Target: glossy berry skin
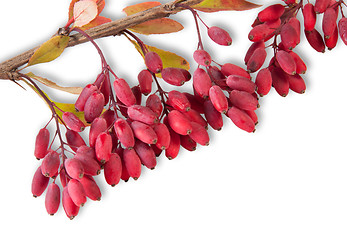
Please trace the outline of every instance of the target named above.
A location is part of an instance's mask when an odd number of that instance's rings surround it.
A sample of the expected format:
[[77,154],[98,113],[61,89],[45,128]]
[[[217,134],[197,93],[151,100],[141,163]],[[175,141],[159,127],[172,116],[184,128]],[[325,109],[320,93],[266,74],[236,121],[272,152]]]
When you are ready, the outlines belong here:
[[296,75],[288,76],[289,88],[293,91],[297,93],[302,94],[305,92],[306,88],[306,87],[305,83],[303,79],[299,74],[294,74]]
[[226,113],[228,109],[228,102],[226,97],[222,90],[219,86],[215,85],[210,88],[209,93],[210,99],[212,103],[216,110],[222,113]]
[[255,124],[251,117],[244,111],[234,106],[232,106],[229,110],[227,114],[228,116],[236,126],[243,130],[247,132],[253,132],[255,129]]
[[157,123],[152,126],[157,136],[157,143],[155,144],[159,149],[164,150],[168,148],[170,144],[170,133],[168,128],[165,124],[161,123]]
[[264,68],[259,71],[256,77],[255,83],[257,87],[257,92],[260,96],[264,96],[268,94],[271,89],[272,83],[272,79],[270,70],[268,68]]
[[158,120],[157,116],[149,107],[138,105],[133,105],[129,107],[128,106],[127,114],[128,112],[128,117],[132,119],[133,120],[142,122],[150,125],[158,122]]
[[133,132],[128,122],[121,118],[118,118],[114,124],[114,128],[116,133],[119,140],[125,148],[133,148],[135,141]]
[[297,74],[296,73],[296,64],[292,56],[287,52],[283,50],[281,50],[277,52],[275,56],[276,60],[281,68],[287,73],[291,75]]
[[207,129],[208,128],[208,124],[206,120],[202,117],[200,113],[193,109],[192,108],[189,112],[185,112],[184,114],[191,122],[195,122],[201,125],[205,128]]
[[145,63],[148,69],[153,73],[160,73],[163,68],[163,64],[161,59],[159,55],[155,52],[147,52],[145,55]]
[[287,23],[285,24],[284,24],[281,30],[280,34],[283,46],[284,46],[286,50],[291,50],[296,47],[296,46],[300,40],[300,35],[298,35],[297,29],[294,28],[292,24],[288,23]]
[[44,176],[42,173],[41,167],[42,166],[38,167],[33,177],[31,188],[32,193],[34,197],[37,197],[42,195],[42,194],[46,189],[48,185],[49,181],[49,177]]
[[116,153],[112,153],[110,158],[108,162],[105,163],[104,168],[104,176],[106,181],[109,185],[114,186],[118,184],[121,178],[122,170],[122,164],[120,156]]
[[161,100],[158,95],[154,94],[152,94],[148,96],[146,102],[146,106],[150,108],[156,115],[158,117],[160,117],[162,113],[163,107]]
[[168,119],[168,122],[171,128],[177,133],[181,135],[188,135],[192,132],[192,128],[190,120],[180,112],[177,110],[173,110],[167,115]]
[[178,91],[174,90],[173,90],[168,93],[168,99],[167,103],[173,107],[174,108],[180,111],[190,111],[191,109],[191,105],[189,101],[186,96],[182,93]]
[[200,49],[196,50],[193,54],[193,57],[196,62],[200,65],[204,66],[208,66],[210,65],[212,60],[211,57],[207,51]]
[[288,74],[285,73],[281,68],[277,67],[273,67],[269,70],[271,71],[272,83],[273,86],[277,92],[280,96],[285,97],[287,96],[289,91],[289,87]]
[[47,177],[51,177],[55,176],[58,171],[60,164],[60,159],[59,154],[55,151],[49,151],[42,161],[41,168],[42,174]]
[[85,191],[86,196],[90,199],[94,201],[99,201],[101,198],[101,192],[93,177],[86,175],[83,178],[79,179],[80,183],[82,184],[83,188]]
[[142,94],[147,95],[152,92],[152,81],[153,83],[152,74],[147,70],[142,70],[138,75],[138,79],[140,90]]
[[60,203],[60,189],[58,185],[54,183],[52,183],[48,186],[45,198],[45,206],[47,213],[51,215],[52,216],[58,211]]
[[112,147],[112,139],[109,133],[105,132],[103,132],[98,135],[98,136],[95,143],[95,151],[98,162],[99,161],[103,164],[108,161],[111,155]]
[[89,133],[89,145],[94,148],[96,140],[99,134],[107,130],[107,123],[105,119],[101,117],[98,117],[94,119],[91,125]]
[[89,84],[85,87],[84,87],[78,98],[75,103],[75,109],[78,111],[84,111],[84,107],[87,100],[91,95],[94,92],[98,91],[98,87],[93,84]]
[[100,92],[93,92],[86,102],[84,109],[84,115],[86,122],[91,123],[95,118],[99,117],[103,110],[103,108],[105,101],[104,95]]
[[339,35],[338,33],[338,29],[336,25],[333,33],[329,38],[324,38],[325,44],[329,51],[330,50],[331,50],[336,47],[338,40]]
[[258,107],[258,101],[252,94],[242,91],[234,90],[230,92],[229,98],[232,105],[244,110],[256,110]]
[[259,47],[254,51],[249,60],[247,63],[247,70],[252,73],[258,71],[264,63],[266,58],[267,54],[265,50],[265,48],[261,48]]
[[78,147],[86,145],[86,144],[81,136],[76,132],[72,130],[68,129],[65,134],[67,142],[69,146],[72,150],[76,152],[78,148]]
[[148,144],[156,144],[158,140],[158,138],[153,128],[148,125],[141,122],[135,121],[134,120],[131,124],[131,127],[133,131],[135,137],[143,142],[147,143]]
[[167,67],[169,68],[164,68],[161,73],[162,75],[163,80],[168,83],[175,86],[180,86],[184,84],[187,80],[186,76],[184,74],[180,68],[179,68]]
[[136,99],[130,87],[126,81],[124,79],[120,78],[116,78],[113,84],[116,96],[124,105],[129,106],[136,104]]
[[62,116],[62,118],[65,124],[72,130],[76,132],[80,132],[84,130],[85,126],[83,122],[74,114],[70,112],[64,112]]
[[156,161],[156,157],[155,153],[151,147],[151,146],[141,141],[137,140],[135,144],[134,149],[139,157],[142,164],[148,168],[152,170],[154,169],[157,163]]
[[222,74],[226,76],[235,75],[241,76],[247,78],[251,78],[250,74],[244,69],[234,64],[228,63],[227,63],[223,65],[221,69]]
[[84,169],[82,164],[78,159],[74,158],[67,158],[69,159],[65,159],[64,164],[65,169],[67,174],[72,178],[79,180],[80,179],[84,176]]
[[330,38],[333,34],[337,25],[337,21],[338,13],[335,9],[330,7],[324,13],[322,23],[322,28],[325,38]]
[[305,34],[306,38],[313,49],[314,49],[318,52],[320,52],[324,53],[325,51],[325,44],[323,38],[319,32],[315,29],[311,30],[313,31],[305,31]]
[[212,84],[211,80],[209,76],[204,69],[200,68],[198,68],[194,71],[193,80],[193,87],[196,92],[200,97],[204,98],[208,98],[209,90],[212,86]]
[[130,149],[125,149],[123,153],[123,158],[127,171],[131,177],[135,180],[136,180],[140,177],[141,173],[141,161],[134,149],[128,150]]
[[218,131],[222,129],[223,125],[223,121],[222,114],[216,110],[214,106],[210,100],[208,100],[204,102],[204,114],[206,119],[208,123],[213,129],[218,130]]
[[276,20],[281,17],[281,16],[284,12],[285,11],[285,7],[283,5],[279,4],[275,4],[266,8],[260,12],[258,14],[258,19],[262,22],[272,21]]
[[94,176],[100,174],[101,169],[100,165],[97,161],[96,159],[84,156],[85,155],[79,154],[77,153],[74,157],[74,158],[79,160],[80,161],[82,165],[84,170],[84,174],[91,175],[89,176]]
[[300,74],[304,74],[305,73],[307,69],[306,65],[303,61],[299,56],[299,55],[292,51],[289,52],[289,53],[294,60],[295,61],[296,69],[296,73]]
[[45,128],[41,128],[36,138],[35,145],[35,149],[34,154],[37,159],[40,159],[45,157],[49,145],[50,135],[49,130]]
[[192,133],[189,135],[193,141],[194,140],[197,143],[203,146],[208,146],[210,141],[208,133],[206,129],[201,125],[195,122],[191,122],[192,128]]
[[331,1],[329,0],[316,0],[314,8],[315,12],[320,13],[321,13],[325,12],[329,5],[330,5]]
[[107,73],[100,73],[97,78],[95,82],[94,83],[97,87],[104,97],[104,105],[106,105],[108,103],[110,94],[110,83],[109,74]]
[[75,204],[72,200],[68,192],[68,187],[64,187],[62,194],[62,202],[63,208],[68,218],[71,220],[77,216],[80,208],[77,206]]
[[314,29],[316,22],[316,12],[314,10],[314,5],[310,3],[306,3],[303,9],[304,25],[304,27],[306,31],[312,31]]
[[75,179],[71,179],[67,185],[69,196],[76,206],[80,207],[84,205],[87,199],[86,200],[86,195],[82,184],[77,180]]
[[232,43],[232,39],[229,34],[228,32],[221,28],[214,26],[213,26],[208,29],[208,36],[216,43],[220,45],[226,46],[230,46]]
[[339,35],[341,39],[344,43],[346,46],[347,44],[347,19],[346,17],[342,17],[339,21],[338,26]]
[[180,135],[178,134],[170,128],[169,127],[170,137],[170,143],[169,147],[165,150],[165,156],[170,160],[171,160],[177,157],[178,154],[180,149]]
[[188,135],[180,135],[180,145],[185,149],[189,151],[195,151],[197,147],[197,143]]

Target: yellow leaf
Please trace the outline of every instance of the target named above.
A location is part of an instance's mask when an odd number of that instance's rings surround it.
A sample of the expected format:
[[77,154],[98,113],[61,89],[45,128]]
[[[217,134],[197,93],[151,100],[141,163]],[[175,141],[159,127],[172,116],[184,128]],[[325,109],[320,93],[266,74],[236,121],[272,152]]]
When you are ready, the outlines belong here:
[[60,35],[59,36],[55,36],[50,39],[41,45],[35,52],[31,57],[29,60],[28,65],[29,66],[41,63],[48,62],[49,62],[55,59],[61,55],[61,54],[67,46],[69,41],[69,37]]
[[40,77],[36,75],[31,72],[30,72],[26,74],[26,75],[33,79],[34,79],[47,86],[52,88],[66,92],[73,94],[80,94],[83,89],[82,87],[64,87],[60,86],[54,82],[51,81],[45,78],[41,77]]
[[204,0],[204,1],[196,5],[192,6],[194,9],[205,12],[210,12],[227,11],[234,10],[239,11],[248,10],[254,8],[260,7],[261,6],[244,0]]
[[[152,46],[146,45],[147,49],[150,51],[156,52],[161,58],[163,63],[163,68],[169,67],[182,68],[188,70],[190,69],[190,66],[187,60],[186,60],[182,57],[174,53],[157,48]],[[135,41],[131,40],[131,41],[137,50],[141,55],[144,59],[144,56],[142,52],[140,47]],[[160,73],[158,76],[161,77]]]
[[[183,26],[178,22],[174,20],[167,18],[161,18],[159,19],[151,20],[144,23],[139,24],[128,29],[130,30],[138,33],[147,35],[152,34],[164,34],[168,33],[177,32],[183,29]],[[145,3],[141,3],[129,6],[123,9],[123,11],[128,15],[126,16],[132,15],[139,12],[161,5],[161,3],[159,2],[143,2]]]

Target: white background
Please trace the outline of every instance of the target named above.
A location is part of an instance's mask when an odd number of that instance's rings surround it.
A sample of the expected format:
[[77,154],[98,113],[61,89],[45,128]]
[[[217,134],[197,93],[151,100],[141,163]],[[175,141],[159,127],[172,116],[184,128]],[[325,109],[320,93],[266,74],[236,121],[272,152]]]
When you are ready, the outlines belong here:
[[[68,220],[61,206],[54,218],[48,215],[44,207],[44,197],[33,198],[30,191],[32,177],[39,163],[33,156],[34,141],[38,131],[50,119],[50,112],[41,99],[30,90],[25,91],[9,81],[0,81],[0,141],[1,163],[0,185],[1,193],[0,215],[3,220],[0,228],[2,235],[14,239],[24,235],[28,239],[93,239],[97,237],[101,239],[231,239],[239,240],[258,239],[316,239],[347,239],[347,204],[346,101],[346,62],[347,48],[341,41],[333,52],[317,53],[304,40],[296,50],[307,63],[308,71],[304,76],[307,83],[307,92],[302,95],[291,93],[284,99],[272,89],[269,95],[261,99],[258,113],[260,122],[254,135],[238,130],[227,118],[221,132],[210,131],[211,142],[209,147],[200,147],[194,152],[181,151],[177,159],[170,161],[163,157],[158,158],[158,167],[153,171],[144,169],[139,181],[122,182],[114,188],[105,185],[102,173],[98,178],[103,194],[101,202],[88,201],[73,221]],[[18,0],[14,1],[2,1],[0,20],[1,31],[0,46],[0,61],[10,58],[45,41],[66,23],[69,1]],[[82,86],[93,81],[100,70],[100,60],[90,43],[66,50],[56,61],[27,69],[65,86]],[[202,30],[205,45],[215,60],[220,63],[230,62],[240,64],[250,43],[246,38],[258,10],[241,12],[229,12],[201,15],[207,24],[222,26],[230,32],[233,38],[233,45],[229,47],[217,46],[206,37],[206,30]],[[98,41],[113,69],[121,76],[135,83],[136,75],[144,66],[141,58],[123,37],[112,37]],[[178,53],[190,61],[197,42],[197,38],[191,14],[185,11],[173,17],[187,27],[182,32],[163,36],[142,37],[144,41]],[[139,1],[108,1],[103,15],[116,19],[124,16],[120,9]],[[76,97],[45,89],[54,100],[73,102]]]

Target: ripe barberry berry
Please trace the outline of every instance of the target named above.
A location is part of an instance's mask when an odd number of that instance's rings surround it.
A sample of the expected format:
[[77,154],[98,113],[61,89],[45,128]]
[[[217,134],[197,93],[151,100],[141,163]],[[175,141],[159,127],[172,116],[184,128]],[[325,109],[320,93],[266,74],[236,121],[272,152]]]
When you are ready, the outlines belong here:
[[283,5],[279,4],[275,4],[266,8],[258,13],[258,18],[261,22],[265,22],[272,21],[279,19],[281,17],[285,10],[285,8]]
[[99,117],[102,112],[104,108],[103,108],[105,101],[104,95],[100,92],[93,92],[87,100],[85,104],[84,111],[84,116],[87,123],[91,123],[95,118]]
[[194,60],[200,65],[205,66],[209,66],[211,64],[212,60],[210,55],[207,51],[200,49],[199,49],[195,51],[193,55]]
[[128,173],[129,173],[129,176],[136,180],[140,177],[141,173],[141,161],[134,149],[124,149],[123,156],[124,163]]
[[58,211],[60,203],[60,189],[58,185],[54,183],[52,183],[48,186],[45,198],[45,207],[49,215],[50,214],[52,216]]
[[228,32],[223,29],[219,27],[214,26],[209,28],[208,29],[208,36],[216,43],[220,45],[226,46],[230,46],[232,43],[232,39],[229,34]]
[[75,109],[78,111],[84,111],[84,107],[87,100],[90,97],[92,93],[98,91],[98,87],[93,84],[88,84],[88,85],[84,87],[78,98],[75,103]]
[[316,22],[316,13],[314,9],[314,5],[310,3],[306,3],[302,11],[303,12],[304,22],[304,27],[306,31],[311,31],[314,29]]
[[114,129],[121,144],[126,148],[133,148],[135,141],[134,137],[133,132],[128,122],[121,118],[118,118],[114,124]]
[[193,79],[193,87],[197,94],[201,97],[206,99],[207,97],[208,99],[209,90],[212,86],[212,83],[210,78],[206,71],[201,68],[197,68],[194,72]]
[[134,121],[131,123],[131,127],[133,131],[135,137],[143,142],[144,142],[148,144],[156,144],[158,140],[158,138],[153,128],[146,124],[138,121]]
[[244,111],[240,109],[235,106],[232,106],[228,111],[227,116],[228,114],[228,116],[236,126],[245,131],[250,132],[254,132],[255,128],[255,124],[251,117]]
[[41,128],[36,138],[35,145],[35,149],[34,154],[37,159],[39,159],[44,158],[47,153],[48,145],[49,147],[50,135],[49,130],[45,128]]
[[152,81],[153,83],[152,74],[147,70],[142,70],[138,75],[138,79],[140,90],[142,94],[147,95],[152,92]]
[[43,175],[47,177],[51,177],[55,176],[58,171],[60,164],[60,159],[59,154],[55,151],[49,151],[45,157],[43,159],[41,166],[41,170]]
[[129,106],[136,104],[136,99],[130,87],[126,81],[124,79],[120,78],[116,78],[113,84],[116,96],[124,105]]
[[151,51],[152,52],[147,52],[145,55],[145,63],[148,69],[153,73],[159,73],[161,72],[163,68],[163,64],[161,59],[159,55],[155,52]]
[[50,178],[43,175],[42,173],[41,166],[39,166],[36,171],[34,175],[32,180],[31,191],[34,197],[37,197],[42,195],[42,194],[46,189],[48,185],[49,181]]
[[67,126],[72,130],[76,132],[80,132],[84,130],[85,128],[85,126],[83,122],[74,114],[70,112],[64,112],[62,116],[62,119]]

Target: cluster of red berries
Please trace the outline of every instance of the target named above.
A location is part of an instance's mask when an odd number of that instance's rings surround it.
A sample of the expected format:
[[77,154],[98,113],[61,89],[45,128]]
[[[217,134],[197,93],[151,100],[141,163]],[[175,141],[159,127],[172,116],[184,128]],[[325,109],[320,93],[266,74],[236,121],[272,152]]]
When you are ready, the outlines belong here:
[[[279,4],[272,5],[259,12],[257,17],[252,26],[253,27],[248,36],[249,40],[253,42],[247,52],[244,60],[248,71],[252,73],[261,69],[257,74],[255,82],[257,86],[257,93],[261,96],[266,95],[273,86],[280,96],[287,96],[289,90],[299,93],[304,93],[306,88],[305,83],[301,75],[306,72],[306,66],[303,60],[292,50],[300,43],[301,29],[301,24],[297,17],[298,12],[301,8],[303,15],[305,36],[311,46],[318,52],[324,52],[326,47],[330,50],[336,46],[338,38],[338,33],[340,33],[340,37],[347,45],[347,23],[346,19],[343,15],[342,9],[343,1],[327,0],[317,0],[315,4],[309,3],[303,4],[303,1],[298,2],[294,0],[285,0],[286,6]],[[323,28],[324,39],[315,27],[316,23],[316,15],[323,12],[322,30]],[[267,67],[262,68],[267,56],[266,48],[272,47],[274,54]],[[337,27],[338,9],[341,9],[342,16]],[[267,46],[264,44],[272,38],[273,42]]]

